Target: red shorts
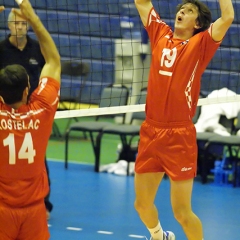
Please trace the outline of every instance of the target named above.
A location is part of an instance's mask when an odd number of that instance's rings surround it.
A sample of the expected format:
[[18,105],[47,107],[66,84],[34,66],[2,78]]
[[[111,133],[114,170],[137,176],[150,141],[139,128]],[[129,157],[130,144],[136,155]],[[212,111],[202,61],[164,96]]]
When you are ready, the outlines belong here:
[[140,140],[137,157],[135,165],[135,173],[164,172],[173,180],[185,180],[193,178],[196,176],[197,164],[197,153],[196,132],[194,124],[192,122],[188,122],[165,124],[159,123],[148,119],[142,123],[140,134]]
[[23,240],[46,240],[50,239],[50,235],[48,229],[47,221],[46,216],[46,210],[44,202],[31,206],[20,208],[15,208],[3,206],[0,206],[0,239],[9,240],[16,240],[14,239]]

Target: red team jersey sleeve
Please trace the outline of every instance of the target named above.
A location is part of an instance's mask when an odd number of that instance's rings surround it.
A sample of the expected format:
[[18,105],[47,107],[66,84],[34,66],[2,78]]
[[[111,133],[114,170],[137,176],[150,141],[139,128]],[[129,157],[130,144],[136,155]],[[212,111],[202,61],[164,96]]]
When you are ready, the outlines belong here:
[[30,205],[43,199],[47,194],[49,190],[47,175],[44,162],[47,144],[52,130],[52,126],[56,110],[58,105],[60,84],[55,80],[45,76],[44,78],[40,79],[39,86],[32,94],[27,105],[23,105],[19,109],[15,110],[0,102],[0,150],[1,154],[0,165],[0,204],[4,204],[15,207],[21,207]]
[[154,8],[152,8],[149,14],[148,23],[146,27],[150,40],[152,53],[152,61],[149,74],[148,85],[148,92],[146,104],[146,114],[148,118],[154,121],[168,123],[181,122],[190,121],[195,113],[200,90],[200,83],[202,74],[221,43],[213,41],[211,34],[211,27],[207,30],[197,34],[187,40],[184,40],[173,38],[173,33],[171,29],[160,17],[156,12]]

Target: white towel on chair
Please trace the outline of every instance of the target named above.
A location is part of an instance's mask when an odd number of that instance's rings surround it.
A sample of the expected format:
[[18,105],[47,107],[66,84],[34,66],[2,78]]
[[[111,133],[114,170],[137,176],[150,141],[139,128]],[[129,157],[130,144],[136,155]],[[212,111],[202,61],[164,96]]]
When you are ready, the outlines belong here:
[[[105,172],[114,174],[119,175],[126,176],[127,174],[127,170],[128,162],[125,160],[119,160],[118,162],[105,165],[100,166],[99,172]],[[133,175],[134,173],[134,167],[135,163],[134,162],[130,162],[129,165],[129,175]]]
[[[240,110],[240,102],[231,102],[229,103],[223,103],[215,104],[203,105],[201,108],[201,113],[196,124],[195,123],[196,131],[199,132],[204,132],[210,129],[211,131],[222,135],[229,136],[230,134],[224,126],[222,126],[219,122],[221,114],[222,115],[226,116],[226,118],[230,119],[236,117],[237,117],[237,115]],[[226,88],[223,88],[219,90],[215,90],[208,95],[208,98],[212,98],[223,97],[232,96],[236,95],[236,93]]]

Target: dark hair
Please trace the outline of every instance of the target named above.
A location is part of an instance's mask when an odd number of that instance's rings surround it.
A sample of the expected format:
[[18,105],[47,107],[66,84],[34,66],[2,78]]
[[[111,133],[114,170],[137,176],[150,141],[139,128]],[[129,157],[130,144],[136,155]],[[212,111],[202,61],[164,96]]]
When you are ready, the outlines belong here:
[[177,5],[177,12],[180,10],[183,5],[190,3],[194,5],[198,8],[198,16],[196,20],[196,21],[200,27],[199,29],[195,29],[194,34],[194,35],[200,32],[204,31],[209,28],[210,25],[212,21],[212,18],[211,13],[208,7],[203,3],[197,0],[183,0],[183,1],[181,4]]
[[0,95],[3,99],[6,104],[13,104],[22,100],[23,94],[24,89],[29,85],[28,75],[24,67],[20,65],[15,64],[13,65],[9,65],[4,68],[0,70]]

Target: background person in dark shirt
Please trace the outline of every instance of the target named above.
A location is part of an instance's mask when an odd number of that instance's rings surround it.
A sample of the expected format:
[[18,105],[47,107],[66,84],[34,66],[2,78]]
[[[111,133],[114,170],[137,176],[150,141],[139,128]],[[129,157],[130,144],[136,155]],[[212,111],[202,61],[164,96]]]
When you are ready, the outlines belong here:
[[[30,86],[31,84],[29,95],[37,88],[39,82],[39,78],[41,70],[45,63],[45,61],[41,53],[39,43],[35,40],[30,38],[27,34],[29,26],[26,20],[16,15],[11,11],[8,17],[8,26],[10,33],[8,37],[4,40],[0,42],[0,70],[8,65],[17,64],[22,65],[26,70],[29,76],[30,80]],[[45,197],[45,202],[47,217],[49,219],[53,206],[49,199],[50,193]],[[45,163],[48,175],[49,184],[50,186],[49,171],[46,159],[45,158]]]

